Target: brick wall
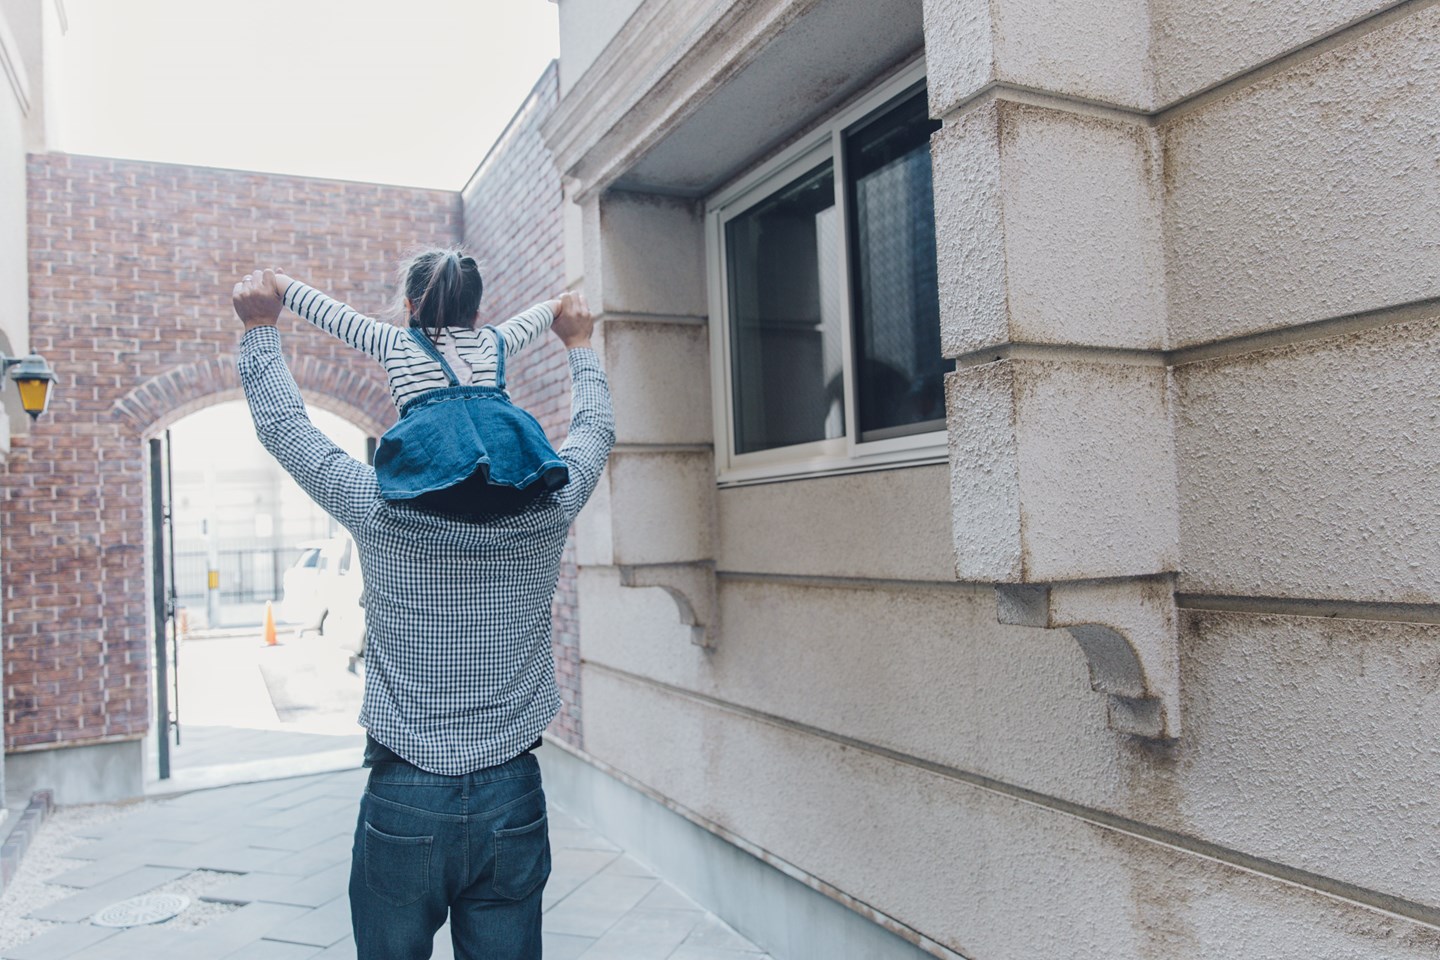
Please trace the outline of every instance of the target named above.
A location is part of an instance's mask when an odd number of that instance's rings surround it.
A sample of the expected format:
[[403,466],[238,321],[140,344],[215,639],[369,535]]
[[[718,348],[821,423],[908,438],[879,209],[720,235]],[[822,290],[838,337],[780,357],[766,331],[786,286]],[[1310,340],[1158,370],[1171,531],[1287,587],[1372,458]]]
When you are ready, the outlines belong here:
[[[558,98],[558,73],[552,63],[462,192],[464,244],[479,261],[486,286],[480,314],[483,322],[496,323],[535,303],[559,293],[565,280],[561,181],[540,135],[540,127],[553,111]],[[537,417],[555,442],[565,437],[570,413],[570,377],[565,351],[557,339],[548,337],[519,356],[507,370],[512,398]],[[578,631],[573,536],[564,558],[553,611],[554,647],[558,679],[565,705],[551,732],[581,746]]]
[[[395,264],[415,244],[454,243],[460,235],[460,204],[455,193],[46,153],[29,159],[31,345],[48,358],[61,377],[50,410],[15,446],[0,478],[3,503],[0,573],[4,589],[4,701],[7,750],[139,736],[149,728],[148,509],[144,439],[195,409],[240,396],[233,360],[241,330],[228,301],[233,280],[254,265],[279,265],[371,313],[387,307]],[[372,361],[288,315],[280,321],[289,359],[307,399],[378,433],[395,418],[380,369]]]

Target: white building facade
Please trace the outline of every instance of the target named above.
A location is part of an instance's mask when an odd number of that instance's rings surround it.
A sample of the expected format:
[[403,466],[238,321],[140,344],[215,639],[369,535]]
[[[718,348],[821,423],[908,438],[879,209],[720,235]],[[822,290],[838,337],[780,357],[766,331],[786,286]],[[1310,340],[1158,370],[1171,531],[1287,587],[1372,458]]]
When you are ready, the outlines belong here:
[[[27,216],[27,152],[42,150],[54,125],[53,110],[48,110],[49,77],[58,62],[53,40],[65,29],[65,12],[62,0],[0,0],[0,354],[22,357],[30,352]],[[28,431],[29,419],[20,406],[17,392],[0,379],[0,464],[9,456],[11,437]],[[6,814],[4,764],[0,761],[0,825]],[[0,712],[0,732],[5,716]]]
[[550,788],[780,958],[1432,958],[1440,948],[1437,730],[1440,726],[1440,496],[1440,68],[1440,6],[1433,2],[1083,3],[1070,0],[561,0],[561,101],[545,132],[567,188],[567,271],[598,310],[619,435],[608,473],[578,528],[584,748],[549,752]]

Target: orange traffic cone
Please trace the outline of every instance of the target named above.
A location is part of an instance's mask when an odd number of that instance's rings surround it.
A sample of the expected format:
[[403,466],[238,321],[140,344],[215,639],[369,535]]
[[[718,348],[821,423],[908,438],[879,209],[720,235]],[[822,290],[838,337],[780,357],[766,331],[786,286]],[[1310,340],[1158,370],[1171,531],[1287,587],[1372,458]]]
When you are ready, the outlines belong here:
[[274,646],[278,644],[276,628],[272,602],[267,600],[265,611],[264,630],[264,641],[267,646]]

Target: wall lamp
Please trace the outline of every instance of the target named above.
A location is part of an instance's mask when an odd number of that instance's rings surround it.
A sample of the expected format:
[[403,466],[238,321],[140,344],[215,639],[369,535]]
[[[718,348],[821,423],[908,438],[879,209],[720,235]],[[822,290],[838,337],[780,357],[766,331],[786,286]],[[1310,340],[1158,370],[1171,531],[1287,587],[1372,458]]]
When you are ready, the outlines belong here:
[[35,421],[48,409],[52,384],[56,379],[56,375],[45,359],[39,354],[32,354],[23,358],[0,355],[0,371],[16,382],[23,408]]

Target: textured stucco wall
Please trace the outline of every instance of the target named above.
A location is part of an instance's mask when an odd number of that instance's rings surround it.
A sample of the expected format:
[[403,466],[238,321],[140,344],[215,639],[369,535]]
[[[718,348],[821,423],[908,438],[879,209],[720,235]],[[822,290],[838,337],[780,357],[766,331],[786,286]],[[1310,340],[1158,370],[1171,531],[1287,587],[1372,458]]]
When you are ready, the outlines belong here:
[[[1440,763],[1425,745],[1439,718],[1434,690],[1440,640],[1434,582],[1439,358],[1437,138],[1440,8],[1431,3],[1124,3],[924,0],[932,113],[945,124],[933,141],[944,351],[961,362],[949,385],[950,465],[715,489],[703,291],[693,263],[700,221],[680,200],[612,194],[589,198],[582,258],[617,326],[607,347],[626,446],[581,528],[586,750],[675,804],[878,912],[880,920],[972,959],[1430,957],[1440,948],[1434,789]],[[1176,603],[1168,642],[1180,736],[1154,740],[1117,733],[1083,650],[1066,630],[1000,625],[992,582],[1159,584]],[[711,647],[700,647],[673,590],[683,581],[694,611],[713,601]],[[691,570],[667,589],[626,586],[645,563]],[[599,140],[575,171],[621,163]],[[637,96],[626,123],[639,128],[658,113]],[[713,570],[713,599],[700,595],[694,570]]]
[[[1429,957],[1438,946],[1435,929],[1210,857],[1148,839],[907,762],[780,724],[752,720],[732,709],[593,670],[587,672],[587,735],[592,751],[673,799],[720,822],[777,857],[806,865],[813,873],[892,916],[899,916],[966,957],[1106,960],[1117,957],[1163,960],[1186,956],[1307,960],[1319,956],[1357,960]],[[670,744],[706,744],[702,763],[690,751],[638,740],[629,731],[632,726],[663,728]]]
[[1003,83],[1051,91],[1098,102],[1138,108],[1149,106],[1153,84],[1147,57],[1150,41],[1145,0],[1123,0],[1099,5],[1083,0],[1008,0],[986,4],[948,0],[927,0],[924,4],[926,47],[930,71],[930,96],[935,115],[944,115],[992,83]]
[[1440,549],[1435,532],[1440,529],[1440,396],[1435,387],[1440,365],[1440,307],[1426,319],[1184,366],[1177,371],[1177,445],[1180,452],[1183,550],[1182,590],[1206,593],[1420,604],[1440,602]]
[[1185,0],[1150,0],[1149,15],[1152,23],[1151,56],[1156,70],[1156,107],[1162,107],[1321,38],[1344,26],[1396,5],[1396,0],[1289,0],[1256,4],[1253,0],[1220,0],[1199,4]]
[[1435,295],[1440,288],[1440,201],[1435,118],[1440,102],[1440,7],[1417,5],[1410,14],[1164,123],[1170,328],[1176,347],[1369,310]]
[[[1106,727],[1104,702],[1089,690],[1085,659],[1068,637],[995,624],[993,597],[973,585],[805,584],[748,576],[721,577],[722,639],[709,654],[687,643],[668,599],[658,591],[618,590],[612,574],[587,569],[581,579],[589,686],[593,675],[619,672],[761,713],[771,722],[811,729],[1115,816],[1387,894],[1440,901],[1440,885],[1413,864],[1440,854],[1424,825],[1438,810],[1429,788],[1440,769],[1425,753],[1423,729],[1439,720],[1427,666],[1440,652],[1440,629],[1430,625],[1192,612],[1182,622],[1185,735],[1174,745],[1159,747],[1117,736]],[[682,767],[696,744],[630,735]],[[724,824],[744,812],[704,806]],[[830,856],[843,856],[845,835],[829,840]],[[749,737],[753,717],[735,725],[734,737]],[[1368,774],[1358,785],[1347,771],[1358,767]],[[757,753],[757,765],[782,763]]]

